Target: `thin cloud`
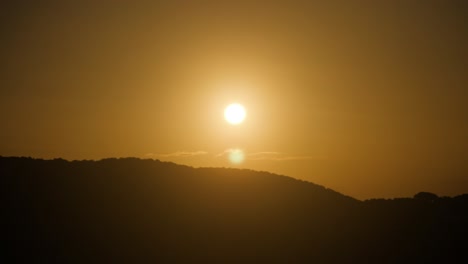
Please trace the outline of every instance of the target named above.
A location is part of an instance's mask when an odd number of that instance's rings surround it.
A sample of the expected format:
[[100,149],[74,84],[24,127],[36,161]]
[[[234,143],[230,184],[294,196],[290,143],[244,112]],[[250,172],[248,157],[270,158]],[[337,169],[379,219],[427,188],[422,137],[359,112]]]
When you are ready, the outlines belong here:
[[167,158],[180,158],[197,156],[206,155],[209,153],[205,151],[178,151],[176,152],[164,154],[159,154],[149,153],[144,156],[150,157]]
[[235,151],[237,151],[240,149],[231,148],[229,149],[227,149],[222,152],[217,154],[217,155],[214,156],[216,157],[221,157],[229,154]]
[[300,160],[314,160],[321,159],[321,157],[315,156],[295,156],[289,155],[285,153],[269,151],[264,151],[266,152],[259,152],[251,153],[247,154],[248,159],[253,160],[268,160],[279,161]]
[[261,152],[249,153],[248,156],[256,157],[261,156],[275,156],[283,154],[279,152],[268,151],[264,151],[266,152]]
[[284,161],[291,160],[317,160],[322,158],[315,156],[283,156],[285,157],[272,158],[272,160]]
[[[325,159],[324,157],[307,155],[290,155],[285,153],[273,151],[262,151],[264,152],[259,152],[245,153],[245,160],[253,160],[262,161],[260,160],[269,161],[283,161],[306,160],[321,160]],[[162,159],[167,158],[186,158],[200,156],[208,155],[209,153],[205,151],[176,151],[178,152],[160,154],[150,153],[146,153],[145,157]],[[240,149],[231,148],[223,151],[213,156],[216,158],[227,156],[231,153],[239,150]]]
[[[285,153],[273,151],[261,151],[263,152],[259,152],[247,153],[245,155],[247,160],[259,160],[282,161],[305,160],[319,160],[324,159],[324,157],[307,155],[290,155]],[[237,149],[227,149],[222,152],[214,156],[217,157],[222,157],[236,150]]]

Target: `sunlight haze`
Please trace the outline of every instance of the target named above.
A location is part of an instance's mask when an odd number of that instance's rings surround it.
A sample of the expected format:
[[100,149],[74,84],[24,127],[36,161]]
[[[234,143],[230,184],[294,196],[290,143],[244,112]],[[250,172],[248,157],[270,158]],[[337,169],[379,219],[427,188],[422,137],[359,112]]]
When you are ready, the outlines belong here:
[[116,1],[111,5],[106,1],[30,1],[25,5],[13,1],[0,7],[1,36],[0,51],[2,70],[0,74],[0,155],[77,160],[116,157],[133,157],[164,160],[196,167],[233,167],[267,171],[309,181],[357,198],[412,196],[422,190],[444,195],[455,195],[468,191],[468,49],[467,4],[463,1],[208,1],[203,5],[189,1]]

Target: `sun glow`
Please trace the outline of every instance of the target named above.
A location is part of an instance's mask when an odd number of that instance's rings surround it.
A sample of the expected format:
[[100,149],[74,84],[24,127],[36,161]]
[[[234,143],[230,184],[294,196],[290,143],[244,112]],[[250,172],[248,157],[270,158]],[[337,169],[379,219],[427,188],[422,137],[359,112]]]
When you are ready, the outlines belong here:
[[235,103],[228,106],[227,106],[224,112],[224,116],[227,122],[228,122],[233,125],[237,125],[243,122],[246,116],[246,112],[244,107],[240,104]]
[[231,163],[235,164],[239,164],[243,162],[245,157],[244,156],[244,152],[240,149],[230,149],[229,152],[229,159]]

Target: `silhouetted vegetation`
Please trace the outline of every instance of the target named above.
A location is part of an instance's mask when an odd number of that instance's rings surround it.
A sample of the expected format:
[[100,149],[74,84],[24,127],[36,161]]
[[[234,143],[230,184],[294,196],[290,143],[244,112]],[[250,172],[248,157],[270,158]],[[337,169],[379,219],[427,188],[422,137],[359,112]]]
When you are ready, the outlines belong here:
[[153,262],[172,263],[176,262],[193,263],[298,263],[462,263],[468,261],[468,194],[450,198],[428,193],[418,193],[414,198],[357,200],[318,185],[279,175],[248,170],[213,168],[194,168],[153,160],[142,160],[133,158],[92,161],[39,160],[28,158],[0,158],[2,218],[2,239],[7,246],[2,248],[1,263],[149,263]]

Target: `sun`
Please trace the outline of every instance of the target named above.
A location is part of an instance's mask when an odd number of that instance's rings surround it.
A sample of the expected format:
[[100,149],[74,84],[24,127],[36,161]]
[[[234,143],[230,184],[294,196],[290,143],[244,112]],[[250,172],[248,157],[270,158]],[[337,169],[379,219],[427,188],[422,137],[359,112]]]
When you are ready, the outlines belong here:
[[227,122],[233,125],[237,125],[243,122],[246,116],[246,112],[245,107],[241,105],[242,104],[234,103],[227,106],[224,112],[224,116]]

